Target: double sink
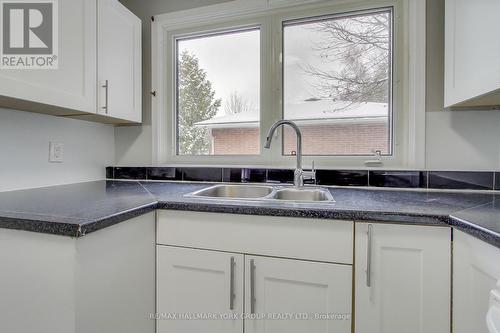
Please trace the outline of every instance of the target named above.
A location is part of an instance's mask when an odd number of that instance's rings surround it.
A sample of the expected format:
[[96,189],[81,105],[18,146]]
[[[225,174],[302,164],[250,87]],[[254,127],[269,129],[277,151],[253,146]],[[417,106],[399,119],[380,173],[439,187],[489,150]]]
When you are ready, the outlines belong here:
[[308,180],[315,180],[316,174],[313,161],[312,166],[312,170],[307,172],[302,169],[302,137],[300,129],[294,121],[286,120],[280,120],[273,124],[268,133],[264,147],[269,149],[275,132],[278,127],[285,125],[292,127],[296,131],[297,145],[297,150],[296,154],[297,164],[294,173],[294,186],[244,185],[235,185],[225,184],[217,185],[187,194],[184,196],[193,198],[227,200],[246,200],[267,202],[271,201],[278,202],[306,203],[310,202],[319,203],[329,203],[334,202],[333,197],[328,189],[311,186],[304,186],[304,180],[306,175]]
[[223,184],[213,186],[187,194],[186,197],[190,197],[208,199],[245,200],[260,201],[276,201],[299,202],[335,202],[329,190],[317,187],[294,187],[280,186],[254,185],[235,185]]

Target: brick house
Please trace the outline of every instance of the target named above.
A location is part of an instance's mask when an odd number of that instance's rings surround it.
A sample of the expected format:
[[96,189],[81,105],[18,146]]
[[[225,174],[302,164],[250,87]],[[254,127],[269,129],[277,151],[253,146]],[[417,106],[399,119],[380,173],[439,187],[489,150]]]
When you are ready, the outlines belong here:
[[[318,100],[286,105],[286,118],[294,121],[300,126],[303,136],[303,148],[304,154],[313,155],[370,155],[377,150],[387,154],[390,146],[389,141],[389,109],[387,103],[363,103],[346,109],[347,103],[335,102],[324,100]],[[260,154],[259,125],[259,110],[254,109],[249,112],[220,116],[198,123],[195,125],[209,129],[209,134],[212,144],[212,153],[216,155],[239,154]],[[292,129],[286,127],[285,132],[284,150],[286,154],[294,154],[296,147],[295,135]]]

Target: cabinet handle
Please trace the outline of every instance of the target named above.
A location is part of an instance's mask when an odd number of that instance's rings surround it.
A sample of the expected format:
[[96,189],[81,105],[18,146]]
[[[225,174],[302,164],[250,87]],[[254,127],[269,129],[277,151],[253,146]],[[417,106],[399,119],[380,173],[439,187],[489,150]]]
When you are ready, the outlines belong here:
[[108,113],[108,90],[109,84],[108,80],[105,80],[105,82],[103,86],[102,84],[102,88],[105,88],[105,106],[101,108],[106,111],[105,112],[107,115]]
[[234,310],[234,300],[236,296],[234,292],[234,281],[235,275],[234,277],[235,265],[236,265],[234,257],[231,257],[230,262],[230,289],[229,293],[230,295],[229,306],[230,310]]
[[255,313],[255,305],[256,301],[255,296],[255,264],[253,259],[251,259],[250,262],[250,309],[250,313],[253,314]]
[[367,253],[366,274],[366,283],[367,287],[371,287],[371,283],[372,255],[372,237],[373,229],[372,231],[373,226],[370,224],[368,225],[367,238]]

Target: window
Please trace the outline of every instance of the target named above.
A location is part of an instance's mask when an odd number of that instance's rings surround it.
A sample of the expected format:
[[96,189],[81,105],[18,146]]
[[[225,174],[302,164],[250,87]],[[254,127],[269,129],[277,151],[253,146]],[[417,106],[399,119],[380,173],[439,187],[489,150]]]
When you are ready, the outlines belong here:
[[[425,19],[425,6],[410,0],[382,0],[377,2],[350,0],[339,2],[332,1],[260,0],[237,0],[195,10],[156,16],[153,25],[153,89],[159,91],[153,102],[154,155],[157,163],[190,164],[293,166],[296,149],[295,133],[287,126],[276,136],[270,149],[263,149],[266,134],[273,123],[280,119],[288,119],[296,122],[302,130],[304,161],[306,168],[313,160],[323,167],[365,167],[380,158],[385,166],[403,167],[417,154],[421,154],[424,132],[421,127],[425,120],[420,114],[425,95],[425,80],[420,80],[425,74],[425,30],[421,24]],[[418,56],[409,58],[410,50]]]
[[[385,10],[289,21],[283,24],[284,45],[284,118],[294,121],[301,127],[303,142],[303,154],[308,155],[372,155],[377,151],[385,155],[390,155],[392,151],[391,139],[391,89],[392,85],[391,72],[392,61],[391,57],[391,10]],[[295,133],[288,129],[284,131],[283,154],[290,155],[295,153]]]
[[235,155],[260,154],[260,115],[259,111],[260,101],[260,34],[258,29],[241,30],[177,39],[176,56],[177,80],[176,94],[177,106],[177,155]]

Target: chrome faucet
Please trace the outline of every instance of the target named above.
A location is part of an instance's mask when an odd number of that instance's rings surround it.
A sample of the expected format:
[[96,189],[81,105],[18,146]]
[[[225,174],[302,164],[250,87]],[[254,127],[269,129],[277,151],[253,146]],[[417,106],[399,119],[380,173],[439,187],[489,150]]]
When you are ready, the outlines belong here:
[[307,179],[311,179],[315,181],[315,176],[314,161],[312,167],[312,171],[308,172],[304,172],[302,168],[302,137],[301,132],[299,128],[293,121],[285,120],[280,120],[273,124],[269,130],[264,147],[264,148],[269,149],[271,144],[274,133],[278,127],[283,125],[287,125],[291,127],[295,130],[296,134],[297,143],[296,154],[296,168],[294,174],[294,186],[297,188],[302,188],[304,185],[304,177],[306,174]]

